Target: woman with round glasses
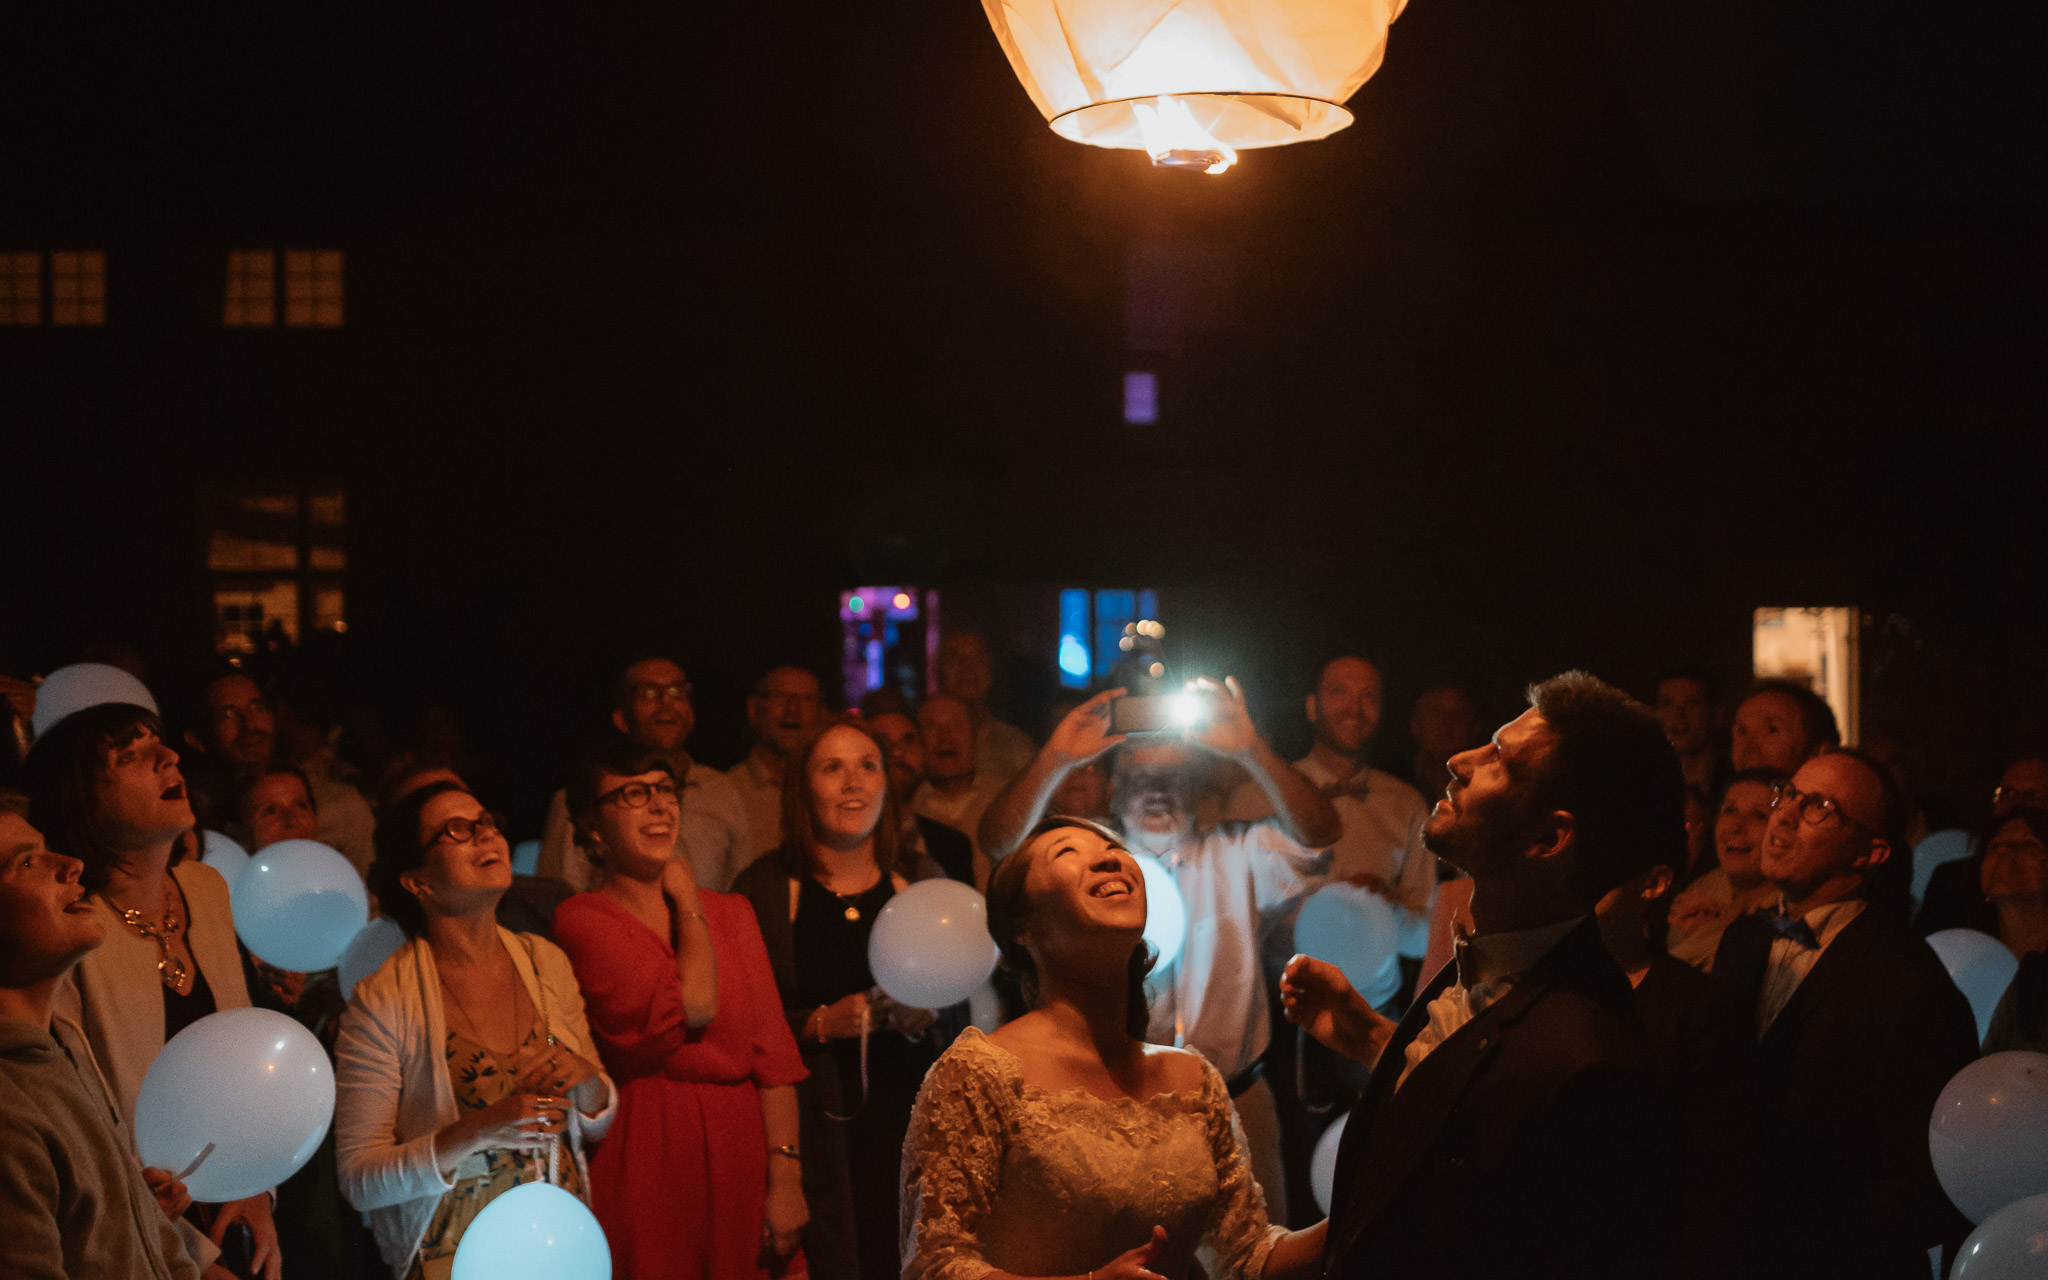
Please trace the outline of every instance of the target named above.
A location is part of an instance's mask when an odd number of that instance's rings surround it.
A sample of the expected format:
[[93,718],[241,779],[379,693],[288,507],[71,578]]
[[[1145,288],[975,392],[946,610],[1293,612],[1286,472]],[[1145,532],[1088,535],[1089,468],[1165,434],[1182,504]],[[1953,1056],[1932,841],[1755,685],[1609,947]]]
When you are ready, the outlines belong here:
[[[224,879],[197,859],[189,790],[158,717],[138,705],[108,703],[73,712],[39,737],[28,757],[31,823],[44,833],[52,850],[78,859],[107,941],[80,962],[58,1000],[58,1011],[81,1025],[123,1115],[131,1119],[147,1068],[170,1038],[208,1014],[251,1004]],[[282,1267],[268,1193],[196,1212],[217,1243],[235,1222],[247,1223],[252,1241],[247,1270],[276,1280]],[[219,1251],[189,1236],[208,1265]]]
[[343,1192],[354,1207],[368,1214],[379,1248],[394,1277],[445,1277],[464,1230],[493,1198],[519,1184],[546,1179],[588,1199],[582,1145],[602,1137],[615,1112],[615,1091],[595,1063],[582,998],[567,956],[546,940],[500,928],[494,910],[512,882],[509,846],[482,805],[458,784],[442,782],[418,788],[387,810],[377,827],[370,887],[410,940],[355,989],[336,1042],[336,1150]]
[[565,794],[577,841],[602,878],[599,889],[570,898],[555,912],[554,935],[574,964],[601,1059],[620,1087],[618,1117],[591,1166],[594,1207],[611,1245],[614,1274],[627,1280],[736,1280],[803,1270],[796,1253],[807,1214],[802,1189],[797,1084],[806,1072],[785,1020],[760,931],[744,898],[700,889],[678,837],[679,789],[665,757],[623,741],[576,767]]

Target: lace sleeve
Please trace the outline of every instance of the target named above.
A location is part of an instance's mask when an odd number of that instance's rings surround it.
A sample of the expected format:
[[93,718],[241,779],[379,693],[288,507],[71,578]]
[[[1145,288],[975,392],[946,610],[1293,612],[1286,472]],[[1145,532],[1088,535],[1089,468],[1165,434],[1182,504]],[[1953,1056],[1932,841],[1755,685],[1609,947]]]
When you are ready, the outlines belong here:
[[904,1145],[900,1227],[905,1280],[979,1280],[996,1269],[982,1257],[981,1231],[995,1204],[1007,1137],[1003,1103],[1011,1081],[972,1031],[934,1064],[921,1088]]
[[1276,1240],[1286,1231],[1270,1223],[1262,1193],[1254,1178],[1241,1127],[1223,1079],[1213,1066],[1204,1062],[1203,1110],[1219,1180],[1213,1224],[1196,1252],[1205,1273],[1211,1277],[1260,1277]]

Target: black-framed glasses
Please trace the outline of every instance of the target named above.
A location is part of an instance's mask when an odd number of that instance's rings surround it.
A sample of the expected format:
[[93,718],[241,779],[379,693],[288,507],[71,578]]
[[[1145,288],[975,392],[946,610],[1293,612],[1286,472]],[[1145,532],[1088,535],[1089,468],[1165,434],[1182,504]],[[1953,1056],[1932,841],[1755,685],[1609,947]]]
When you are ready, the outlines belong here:
[[502,830],[501,824],[495,816],[487,812],[473,819],[460,817],[449,819],[440,826],[425,847],[429,847],[444,840],[456,843],[469,843],[488,835],[495,834]]
[[625,808],[636,809],[647,807],[655,795],[674,801],[679,794],[673,780],[663,780],[652,783],[636,781],[626,783],[602,794],[598,799],[600,805],[616,801]]
[[665,684],[645,683],[637,684],[633,687],[632,696],[636,703],[653,704],[663,700],[686,703],[690,701],[693,693],[693,687],[687,680]]
[[1869,827],[1847,815],[1836,800],[1818,793],[1801,791],[1788,782],[1772,786],[1770,807],[1773,812],[1787,805],[1795,806],[1801,822],[1805,825],[1817,827],[1836,824],[1855,827],[1867,831]]
[[2000,785],[1994,789],[1992,798],[1994,809],[2002,806],[2048,808],[2048,789],[2036,787]]

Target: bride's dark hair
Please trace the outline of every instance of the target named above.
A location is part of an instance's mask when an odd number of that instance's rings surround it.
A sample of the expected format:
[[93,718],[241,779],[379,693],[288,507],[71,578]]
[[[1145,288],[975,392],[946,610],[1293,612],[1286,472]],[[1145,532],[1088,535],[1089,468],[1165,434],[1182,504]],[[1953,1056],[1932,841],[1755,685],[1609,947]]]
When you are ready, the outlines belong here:
[[[1121,837],[1103,825],[1090,819],[1055,815],[1044,818],[1029,831],[1014,853],[1000,861],[989,877],[986,898],[988,925],[1001,957],[994,981],[1001,1001],[1001,1019],[1006,1022],[1038,1006],[1040,996],[1036,965],[1020,939],[1032,909],[1025,887],[1028,868],[1023,852],[1043,834],[1066,827],[1090,831],[1120,849],[1125,847]],[[1156,962],[1151,945],[1141,940],[1132,952],[1127,966],[1126,1031],[1140,1041],[1146,1036],[1149,1010],[1143,983]]]

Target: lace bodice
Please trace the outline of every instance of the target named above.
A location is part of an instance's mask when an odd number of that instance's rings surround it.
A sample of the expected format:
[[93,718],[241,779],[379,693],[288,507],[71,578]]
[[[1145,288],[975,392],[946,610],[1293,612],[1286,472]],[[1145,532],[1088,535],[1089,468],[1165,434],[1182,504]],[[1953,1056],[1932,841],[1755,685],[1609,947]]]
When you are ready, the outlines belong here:
[[932,1069],[923,1084],[905,1143],[902,1206],[904,1276],[918,1280],[976,1280],[997,1269],[1025,1277],[1085,1274],[1148,1240],[1155,1225],[1166,1228],[1168,1244],[1153,1269],[1179,1280],[1197,1255],[1210,1278],[1259,1276],[1280,1228],[1271,1227],[1223,1079],[1206,1061],[1199,1090],[1108,1101],[1078,1089],[1049,1093],[1024,1087],[1020,1060],[970,1027]]

